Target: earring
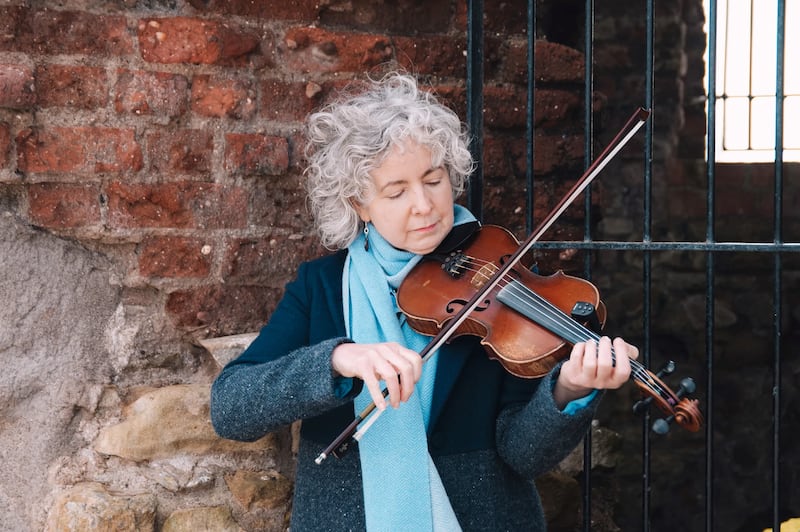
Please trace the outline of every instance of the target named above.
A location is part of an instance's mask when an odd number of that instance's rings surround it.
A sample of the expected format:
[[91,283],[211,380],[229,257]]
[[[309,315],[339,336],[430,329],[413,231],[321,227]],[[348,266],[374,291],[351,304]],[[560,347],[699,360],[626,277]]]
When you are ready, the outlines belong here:
[[369,251],[369,241],[368,239],[369,229],[368,225],[365,224],[363,232],[364,232],[365,241],[364,246],[365,251]]

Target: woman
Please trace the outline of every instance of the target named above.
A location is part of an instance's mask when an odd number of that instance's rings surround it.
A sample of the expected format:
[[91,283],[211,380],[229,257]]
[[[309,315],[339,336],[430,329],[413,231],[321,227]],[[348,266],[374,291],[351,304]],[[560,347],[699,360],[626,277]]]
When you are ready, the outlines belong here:
[[[476,338],[462,337],[443,347],[423,365],[418,353],[429,340],[411,329],[397,309],[393,293],[421,256],[435,250],[455,225],[474,221],[470,212],[454,203],[473,167],[464,128],[457,116],[405,74],[391,74],[356,95],[349,95],[310,116],[308,124],[308,194],[322,243],[339,252],[302,265],[272,317],[246,352],[225,367],[212,387],[211,414],[215,429],[222,437],[251,441],[295,420],[302,419],[291,530],[545,530],[545,521],[533,479],[552,468],[577,445],[588,428],[602,389],[619,388],[628,378],[637,350],[620,339],[613,340],[617,363],[612,363],[610,338],[575,345],[569,358],[541,379],[518,379],[487,358]],[[370,401],[384,411],[357,446],[343,457],[316,464],[314,459]]]

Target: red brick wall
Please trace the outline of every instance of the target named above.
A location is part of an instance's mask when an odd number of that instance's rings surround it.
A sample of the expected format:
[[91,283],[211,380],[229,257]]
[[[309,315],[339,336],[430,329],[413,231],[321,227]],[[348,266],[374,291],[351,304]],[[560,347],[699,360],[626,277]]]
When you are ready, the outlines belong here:
[[[17,197],[15,212],[34,226],[109,251],[125,270],[124,286],[156,288],[150,304],[161,305],[170,324],[205,337],[254,330],[263,322],[299,261],[323,252],[312,234],[302,192],[302,122],[335,88],[391,59],[422,76],[464,117],[466,3],[460,2],[377,4],[370,2],[196,1],[188,2],[66,2],[53,9],[32,7],[26,1],[0,7],[0,188]],[[525,143],[525,2],[487,5],[486,102],[487,219],[522,229]],[[577,51],[542,41],[537,48],[541,91],[537,103],[537,172],[545,177],[580,163],[582,144],[576,125],[581,111],[580,85],[583,58]]]

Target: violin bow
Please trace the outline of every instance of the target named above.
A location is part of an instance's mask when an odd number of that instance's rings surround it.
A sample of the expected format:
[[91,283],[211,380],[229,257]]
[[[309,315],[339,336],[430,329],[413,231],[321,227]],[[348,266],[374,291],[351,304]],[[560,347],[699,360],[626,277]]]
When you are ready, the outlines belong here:
[[[569,206],[590,184],[644,124],[650,115],[650,110],[639,107],[630,117],[608,145],[591,164],[568,192],[520,246],[514,254],[494,273],[486,284],[445,324],[420,353],[424,363],[449,340],[459,326],[463,324],[488,293],[492,291],[506,275],[536,243]],[[355,419],[315,458],[315,463],[320,464],[331,454],[338,457],[348,450],[351,445],[360,441],[384,410],[376,410],[376,403],[372,402],[353,418]],[[388,396],[388,389],[383,389],[383,397]]]

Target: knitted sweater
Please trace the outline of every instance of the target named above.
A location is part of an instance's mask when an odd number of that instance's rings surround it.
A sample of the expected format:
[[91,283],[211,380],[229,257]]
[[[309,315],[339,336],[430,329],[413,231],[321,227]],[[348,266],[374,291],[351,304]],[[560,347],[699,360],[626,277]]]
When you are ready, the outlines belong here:
[[[331,351],[346,339],[342,307],[342,273],[345,251],[302,264],[295,280],[287,285],[283,299],[254,342],[237,358],[225,366],[211,389],[211,420],[220,437],[250,442],[298,419],[302,420],[291,526],[292,531],[364,530],[365,522],[360,463],[357,445],[340,459],[331,457],[318,466],[314,460],[354,417],[353,398],[361,391],[362,382],[356,378],[350,392],[342,394],[341,379],[334,376],[331,366]],[[440,350],[428,436],[428,447],[463,531],[546,530],[545,520],[533,479],[556,466],[579,442],[589,426],[599,398],[574,414],[564,414],[554,403],[552,388],[558,367],[541,379],[521,379],[508,374],[498,363],[487,358],[478,339],[461,336]]]

